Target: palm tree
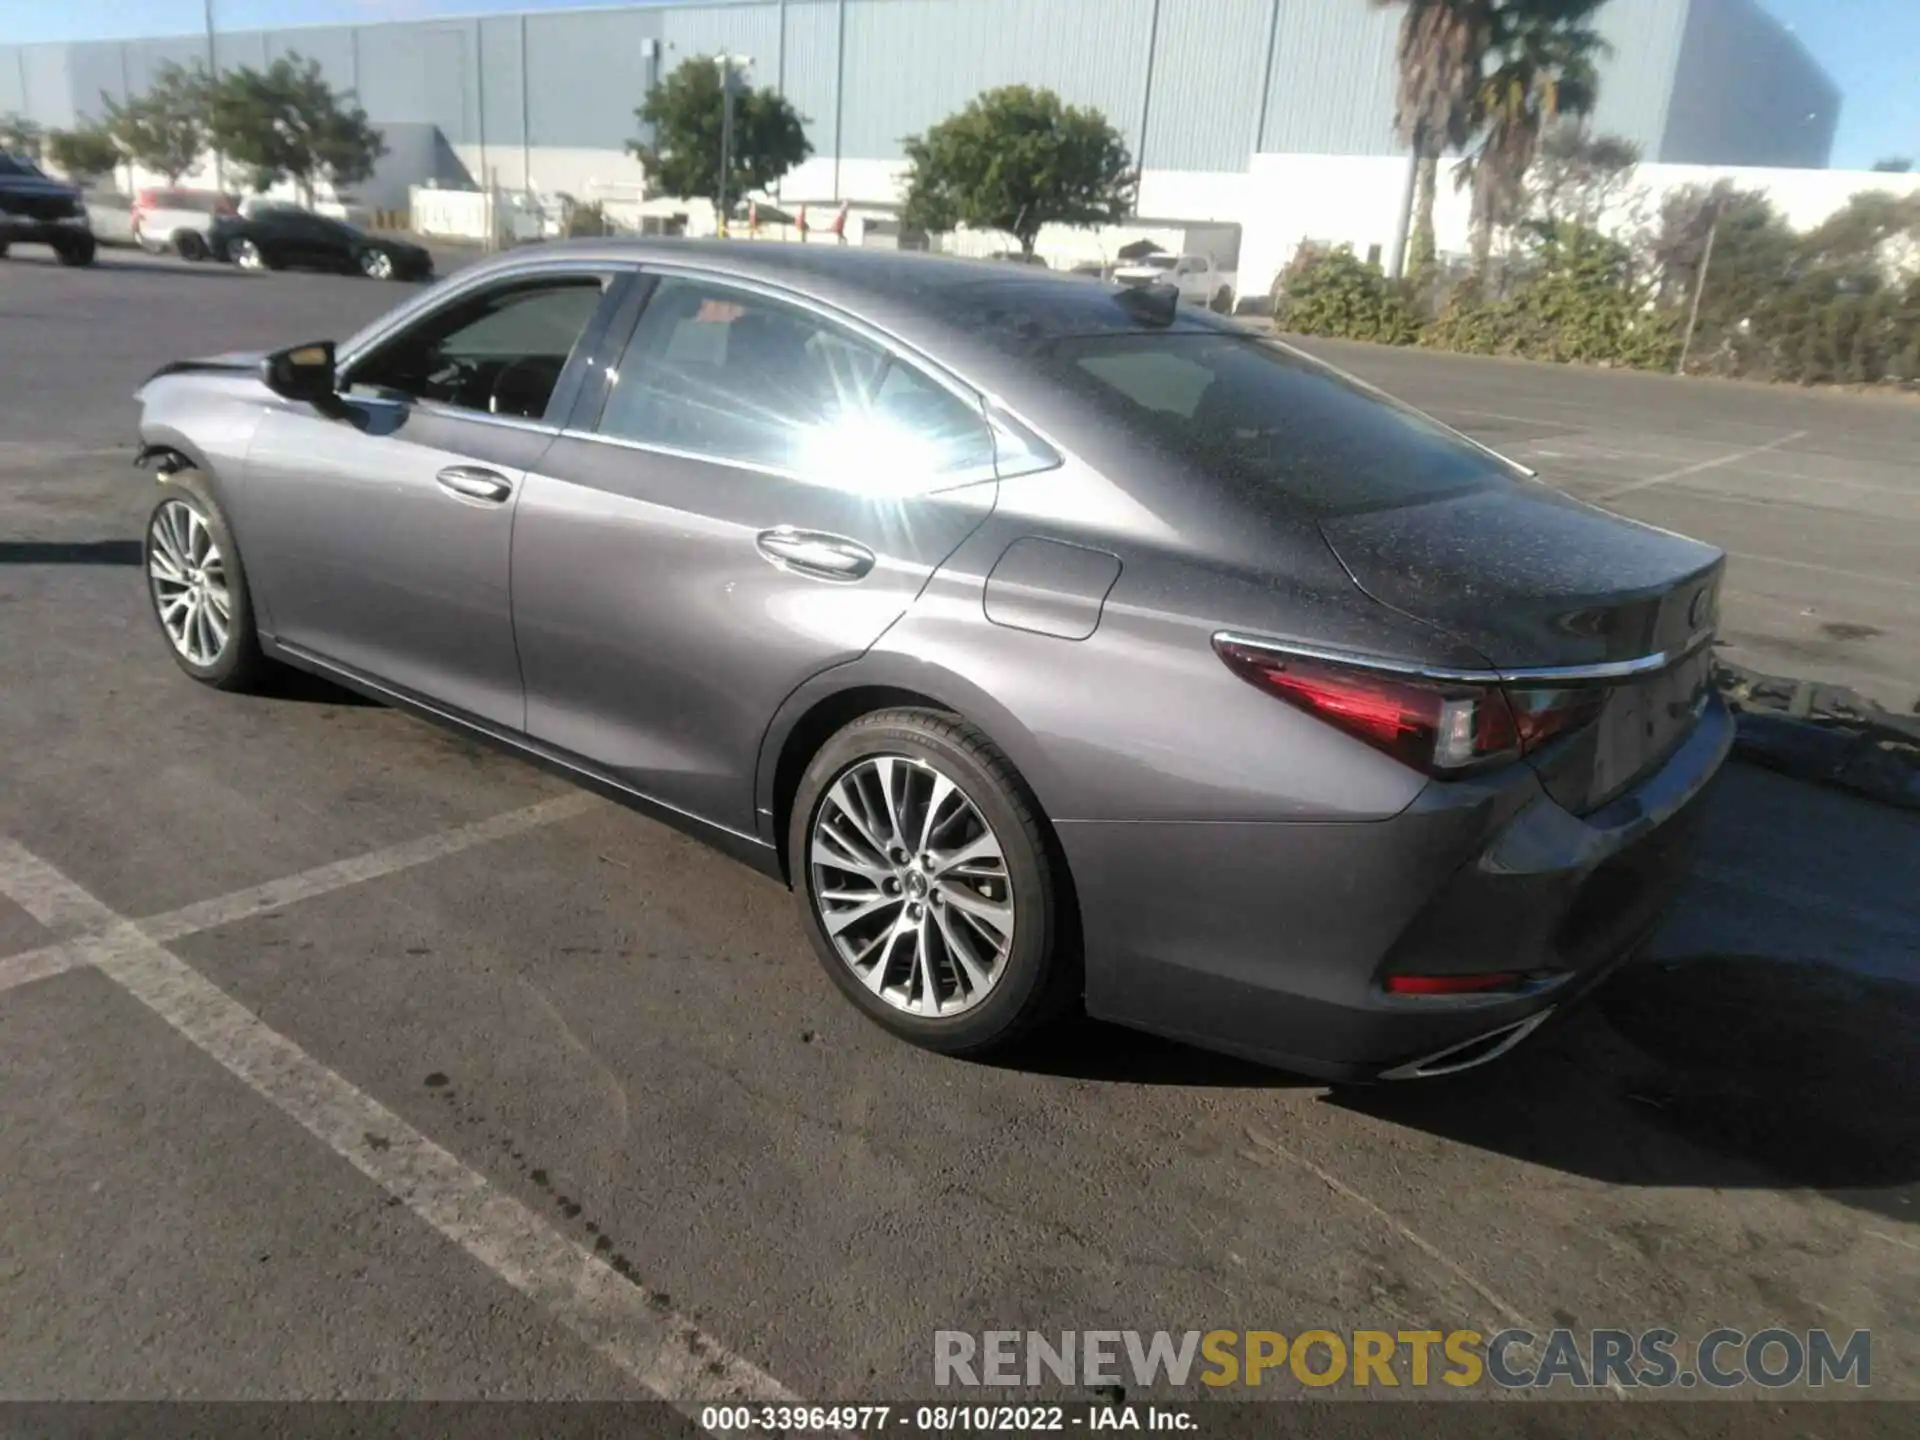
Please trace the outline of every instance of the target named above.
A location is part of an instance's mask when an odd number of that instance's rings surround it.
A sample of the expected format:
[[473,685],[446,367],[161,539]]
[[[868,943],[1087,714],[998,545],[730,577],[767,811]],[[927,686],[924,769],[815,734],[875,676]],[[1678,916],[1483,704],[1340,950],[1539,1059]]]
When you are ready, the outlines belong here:
[[1369,0],[1378,7],[1403,6],[1396,51],[1398,78],[1395,121],[1401,140],[1411,148],[1416,164],[1407,271],[1413,274],[1431,264],[1435,251],[1433,216],[1439,160],[1447,150],[1463,148],[1472,136],[1475,101],[1480,89],[1484,62],[1493,37],[1495,0]]
[[1457,184],[1472,186],[1473,255],[1476,273],[1485,275],[1495,229],[1510,226],[1519,218],[1525,202],[1524,183],[1546,132],[1559,118],[1578,119],[1592,114],[1600,88],[1596,61],[1612,49],[1590,22],[1605,0],[1507,0],[1495,13],[1490,51],[1494,67],[1482,78],[1472,102],[1470,125],[1479,138],[1476,148],[1455,169]]

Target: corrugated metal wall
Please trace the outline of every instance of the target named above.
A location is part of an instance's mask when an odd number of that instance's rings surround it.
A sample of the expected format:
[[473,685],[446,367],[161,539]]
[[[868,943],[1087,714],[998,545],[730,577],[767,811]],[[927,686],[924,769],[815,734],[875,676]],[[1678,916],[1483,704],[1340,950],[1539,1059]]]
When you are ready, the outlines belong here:
[[1777,25],[1750,0],[1696,0],[1686,22],[1678,69],[1658,146],[1658,159],[1673,162],[1823,167],[1828,165],[1842,98],[1836,87],[1816,66],[1796,38]]
[[[755,82],[780,84],[805,116],[817,156],[870,160],[897,159],[901,143],[991,86],[1029,82],[1105,112],[1148,168],[1242,171],[1256,143],[1263,152],[1370,155],[1398,153],[1391,128],[1397,12],[1354,0],[713,0],[693,4],[418,22],[221,33],[216,46],[221,66],[260,65],[290,50],[319,59],[333,84],[354,89],[375,121],[435,125],[451,146],[621,148],[640,130],[633,114],[654,78],[690,57],[724,51],[753,57]],[[1650,158],[1823,164],[1838,97],[1796,43],[1748,0],[1610,0],[1599,20],[1616,51],[1605,65],[1598,127],[1641,142]],[[206,43],[193,36],[140,41],[0,47],[0,111],[21,111],[52,127],[99,113],[99,95],[139,91],[161,61],[200,62]],[[1826,130],[1804,123],[1806,110],[1825,110]]]
[[1153,46],[1153,67],[1146,140],[1138,158],[1144,167],[1212,171],[1244,169],[1254,144],[1253,132],[1265,59],[1266,28],[1274,0],[1161,0]]
[[1401,153],[1392,129],[1395,83],[1394,46],[1400,14],[1360,3],[1304,4],[1281,0],[1260,147],[1263,152],[1372,155]]
[[1641,146],[1646,160],[1657,160],[1670,95],[1674,90],[1676,69],[1689,6],[1672,0],[1609,0],[1597,16],[1597,26],[1614,50],[1600,62],[1600,97],[1593,123],[1598,132],[1621,136]]
[[845,0],[845,80],[843,154],[854,159],[898,158],[901,138],[923,131],[988,88],[1018,83],[1052,88],[1070,103],[1096,106],[1138,146],[1138,120],[1145,92],[1151,0]]

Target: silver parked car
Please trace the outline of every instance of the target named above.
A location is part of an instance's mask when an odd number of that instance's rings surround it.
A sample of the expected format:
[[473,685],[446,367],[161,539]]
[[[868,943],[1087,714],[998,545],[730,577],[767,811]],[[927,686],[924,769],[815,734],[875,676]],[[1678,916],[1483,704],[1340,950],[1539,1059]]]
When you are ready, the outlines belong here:
[[901,1036],[953,1053],[1003,1044],[1078,999],[1095,1015],[1328,1076],[1416,1076],[1498,1056],[1637,950],[1676,886],[1701,793],[1729,750],[1731,721],[1707,683],[1722,553],[1563,498],[1490,451],[1322,364],[1150,287],[1120,289],[1033,269],[840,247],[593,241],[516,252],[458,273],[347,341],[171,364],[140,391],[142,451],[162,476],[146,539],[148,588],[166,645],[186,673],[223,689],[259,685],[290,664],[482,735],[567,772],[792,884],[821,964],[856,1006]]

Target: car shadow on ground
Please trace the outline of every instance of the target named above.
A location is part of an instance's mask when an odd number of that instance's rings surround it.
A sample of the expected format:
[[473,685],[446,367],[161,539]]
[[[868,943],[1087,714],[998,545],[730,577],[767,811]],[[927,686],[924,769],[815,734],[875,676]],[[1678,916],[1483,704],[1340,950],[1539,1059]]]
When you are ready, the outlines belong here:
[[1486,1150],[1610,1183],[1640,1186],[1808,1188],[1900,1221],[1920,1222],[1920,987],[1823,964],[1757,956],[1705,955],[1639,963],[1621,970],[1582,1008],[1501,1063],[1454,1077],[1414,1084],[1336,1090],[1326,1102]]
[[0,565],[139,566],[142,559],[142,543],[138,540],[114,539],[76,542],[30,541],[0,541]]

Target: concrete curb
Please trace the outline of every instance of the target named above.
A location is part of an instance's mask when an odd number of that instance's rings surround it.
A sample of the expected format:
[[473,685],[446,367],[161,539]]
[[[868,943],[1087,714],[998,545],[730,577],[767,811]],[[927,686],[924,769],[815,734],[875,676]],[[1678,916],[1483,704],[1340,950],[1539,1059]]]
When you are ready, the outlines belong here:
[[1887,710],[1846,687],[1760,674],[1721,662],[1715,665],[1715,681],[1737,717],[1735,754],[1746,761],[1801,779],[1842,789],[1895,807],[1920,811],[1920,717],[1904,717]]

